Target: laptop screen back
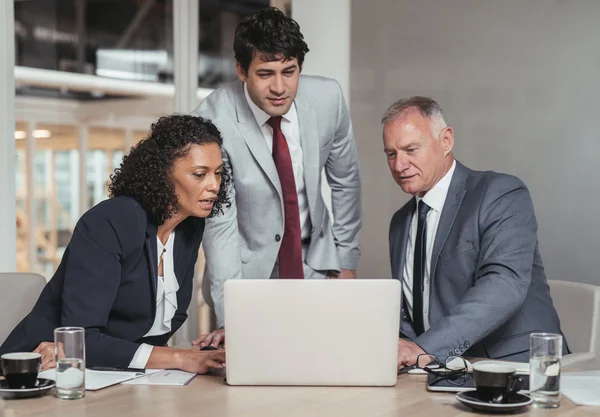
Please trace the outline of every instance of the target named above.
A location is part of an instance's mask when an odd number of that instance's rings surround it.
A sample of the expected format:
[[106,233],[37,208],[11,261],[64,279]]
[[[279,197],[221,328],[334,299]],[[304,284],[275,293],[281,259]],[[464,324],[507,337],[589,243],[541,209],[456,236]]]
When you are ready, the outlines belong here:
[[361,280],[229,280],[225,285],[226,372],[228,385],[326,385],[391,386],[397,382],[397,346],[399,330],[401,291],[400,282],[392,279],[380,280],[365,279]]

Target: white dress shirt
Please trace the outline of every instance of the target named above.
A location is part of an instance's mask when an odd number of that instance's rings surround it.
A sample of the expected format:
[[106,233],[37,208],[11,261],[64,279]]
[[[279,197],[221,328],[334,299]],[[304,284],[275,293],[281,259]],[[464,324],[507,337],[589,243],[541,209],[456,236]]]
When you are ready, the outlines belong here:
[[[154,321],[152,327],[143,337],[162,335],[171,331],[171,322],[177,309],[177,293],[179,287],[174,268],[174,261],[173,252],[175,236],[174,230],[169,236],[164,246],[157,236],[157,265],[160,265],[162,255],[163,267],[163,276],[158,276],[157,285],[156,312]],[[148,344],[141,344],[130,363],[128,367],[133,368],[144,369],[152,352],[153,346]]]
[[[429,330],[429,319],[430,276],[432,252],[435,241],[437,230],[446,198],[453,174],[455,170],[456,162],[455,160],[450,169],[442,179],[430,190],[425,195],[422,199],[430,208],[426,220],[426,246],[425,250],[426,262],[423,280],[423,315],[424,329]],[[413,275],[415,242],[418,224],[418,204],[421,198],[416,196],[416,207],[412,217],[411,226],[409,232],[406,256],[403,273],[403,283],[402,287],[406,300],[406,307],[412,319],[413,313],[412,307],[413,305]]]
[[[290,153],[293,167],[295,183],[297,191],[302,239],[309,237],[311,232],[311,228],[308,204],[305,187],[303,160],[303,153],[300,140],[300,134],[299,125],[295,103],[292,103],[292,105],[287,113],[282,116],[281,127],[282,132],[286,139]],[[245,97],[257,123],[260,128],[265,140],[270,153],[272,154],[273,140],[273,130],[267,123],[271,116],[266,113],[255,104],[249,96],[246,83],[244,85]]]

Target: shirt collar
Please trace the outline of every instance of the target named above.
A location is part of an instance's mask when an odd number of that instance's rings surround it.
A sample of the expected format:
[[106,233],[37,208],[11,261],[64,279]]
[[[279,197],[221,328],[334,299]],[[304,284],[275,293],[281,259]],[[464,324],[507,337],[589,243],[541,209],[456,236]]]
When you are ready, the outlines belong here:
[[[259,127],[261,127],[272,117],[265,112],[253,102],[248,92],[247,83],[244,83],[244,91],[246,100],[250,108]],[[296,117],[296,112],[295,103],[292,103],[292,105],[286,114],[282,116],[286,121],[292,122]]]
[[[432,189],[428,191],[422,199],[426,204],[433,209],[438,212],[442,211],[456,165],[455,159],[450,169],[438,183],[436,183]],[[422,198],[416,197],[417,204]]]

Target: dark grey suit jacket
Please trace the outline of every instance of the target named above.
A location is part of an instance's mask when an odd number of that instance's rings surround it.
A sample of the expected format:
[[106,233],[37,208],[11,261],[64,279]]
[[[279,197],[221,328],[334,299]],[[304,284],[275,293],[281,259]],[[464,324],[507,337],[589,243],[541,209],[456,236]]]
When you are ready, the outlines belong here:
[[[457,162],[438,227],[432,255],[430,294],[429,330],[417,337],[410,319],[403,308],[401,320],[401,337],[412,340],[429,353],[435,355],[442,360],[451,355],[498,358],[519,361],[529,361],[529,335],[533,332],[560,332],[560,323],[552,302],[538,246],[537,227],[532,200],[524,183],[516,177],[489,171],[474,171]],[[394,279],[402,280],[408,235],[415,204],[414,197],[392,217],[389,234],[391,266]],[[563,353],[569,353],[565,345]]]

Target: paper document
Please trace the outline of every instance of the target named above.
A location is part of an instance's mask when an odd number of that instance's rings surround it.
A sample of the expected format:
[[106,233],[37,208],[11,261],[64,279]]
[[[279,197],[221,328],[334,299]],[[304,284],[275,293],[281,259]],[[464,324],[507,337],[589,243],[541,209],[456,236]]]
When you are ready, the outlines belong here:
[[[86,369],[85,374],[85,389],[92,391],[108,387],[126,381],[146,376],[150,369],[146,373],[119,371],[99,371]],[[49,369],[39,373],[39,377],[47,379],[56,380],[55,369]]]
[[571,375],[568,373],[562,374],[560,382],[560,392],[566,397],[574,403],[578,405],[596,406],[600,406],[600,377],[597,372],[592,371],[587,376],[585,372],[578,372],[577,375]]
[[143,377],[134,379],[124,382],[124,384],[145,385],[160,385],[183,386],[188,384],[197,374],[178,370],[164,369],[166,370],[147,370],[147,374]]

